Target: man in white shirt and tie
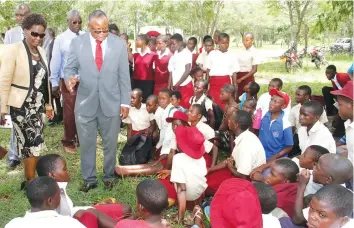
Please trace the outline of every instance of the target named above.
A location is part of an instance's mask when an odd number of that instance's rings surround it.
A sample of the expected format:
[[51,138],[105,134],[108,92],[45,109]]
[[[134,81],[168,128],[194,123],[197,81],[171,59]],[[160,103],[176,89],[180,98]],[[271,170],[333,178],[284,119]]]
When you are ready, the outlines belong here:
[[[15,43],[20,42],[24,39],[24,34],[21,25],[23,20],[31,11],[28,5],[26,4],[22,3],[18,5],[17,4],[15,11],[15,13],[16,21],[18,25],[15,27],[11,29],[6,32],[4,40],[4,44],[11,44]],[[8,169],[13,170],[20,164],[20,160],[17,148],[16,139],[14,134],[13,131],[12,131],[9,149],[9,160],[7,166]]]
[[50,79],[52,87],[52,94],[54,98],[58,98],[61,94],[63,97],[63,113],[64,131],[64,135],[62,139],[62,143],[64,152],[69,153],[76,153],[76,148],[75,144],[77,141],[77,128],[76,130],[74,111],[78,85],[74,87],[72,93],[69,92],[65,86],[64,79],[64,67],[67,62],[70,45],[72,40],[84,32],[80,31],[81,29],[82,20],[79,12],[75,10],[70,10],[67,15],[68,29],[64,32],[59,35],[55,40],[52,53],[52,58],[50,63],[50,67],[51,73]]

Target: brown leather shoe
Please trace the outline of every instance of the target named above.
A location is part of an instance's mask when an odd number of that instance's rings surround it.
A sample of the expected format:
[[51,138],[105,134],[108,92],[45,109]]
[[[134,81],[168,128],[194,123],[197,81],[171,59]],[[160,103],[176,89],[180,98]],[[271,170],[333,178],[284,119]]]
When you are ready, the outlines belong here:
[[75,148],[63,146],[63,150],[65,153],[74,154],[76,153],[76,149]]
[[8,152],[6,149],[0,146],[0,160],[3,159]]

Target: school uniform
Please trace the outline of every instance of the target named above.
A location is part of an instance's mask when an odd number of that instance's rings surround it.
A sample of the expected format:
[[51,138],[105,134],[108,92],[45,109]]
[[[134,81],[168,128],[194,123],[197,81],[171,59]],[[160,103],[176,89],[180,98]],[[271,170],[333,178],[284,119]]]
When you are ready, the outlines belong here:
[[[204,101],[204,107],[207,112],[210,110],[214,111],[213,110],[213,103],[204,93],[197,101],[197,98],[195,96],[191,97],[190,102],[189,100],[190,105],[197,104],[198,104],[202,105]],[[205,118],[203,115],[201,121],[206,122],[207,122],[206,116]]]
[[[235,141],[235,146],[232,153],[232,156],[235,162],[235,167],[239,173],[244,175],[249,176],[252,171],[256,168],[266,163],[266,157],[264,149],[261,142],[256,135],[248,130],[246,130],[236,137]],[[223,181],[234,176],[228,168],[224,168],[210,173],[207,175],[208,185],[208,190],[207,192],[211,194],[215,193]]]
[[348,158],[353,164],[354,162],[354,127],[354,121],[352,121],[348,119],[344,124],[345,125],[346,135],[346,142],[348,153]]
[[197,58],[198,60],[199,54],[196,50],[195,48],[191,53],[192,53],[192,68],[190,69],[196,68],[194,67],[198,66],[196,62]]
[[222,110],[225,110],[225,104],[222,103],[220,99],[220,91],[222,87],[226,84],[231,84],[231,77],[234,73],[239,72],[239,66],[237,61],[237,57],[229,51],[224,52],[224,53],[218,50],[214,50],[209,53],[207,60],[206,68],[210,70],[209,74],[210,78],[209,91],[209,95],[214,98],[214,102],[220,106]]
[[[142,220],[135,220],[125,219],[123,220],[122,220],[116,224],[115,228],[151,228],[151,227],[146,221]],[[160,227],[154,226],[154,228],[168,228],[171,226],[162,226]]]
[[[271,96],[268,91],[267,93],[263,93],[259,98],[257,102],[256,110],[258,110],[260,108],[262,111],[262,119],[269,110],[269,105],[271,100]],[[289,101],[289,105],[284,109],[283,109],[285,116],[289,116],[291,108],[291,98]]]
[[[240,69],[240,70],[237,74],[237,79],[241,78],[252,70],[252,66],[254,65],[258,65],[260,64],[260,60],[258,56],[258,54],[254,46],[252,46],[248,49],[244,48],[238,55],[238,62]],[[238,90],[237,97],[239,97],[244,92],[243,90],[246,85],[250,82],[255,81],[254,76],[255,75],[251,75],[251,76],[244,80],[240,83],[238,85]]]
[[279,220],[271,214],[262,214],[263,226],[263,228],[281,228],[281,226]]
[[146,104],[142,103],[140,108],[138,109],[135,107],[130,107],[129,113],[127,118],[122,120],[122,122],[128,124],[132,124],[132,136],[138,134],[139,132],[143,132],[147,130],[150,126],[150,121],[154,120],[155,118],[153,113],[149,114],[146,109]]
[[[181,52],[175,51],[174,55],[170,58],[170,60],[168,64],[168,69],[172,74],[172,84],[174,87],[181,78],[185,71],[185,66],[188,64],[192,64],[192,53],[187,49],[183,49]],[[194,94],[193,81],[191,76],[186,77],[188,78],[176,89],[181,92],[182,98],[180,104],[182,107],[188,109],[190,105],[189,104],[189,100],[193,95]]]
[[[278,153],[286,147],[293,145],[293,141],[292,128],[283,110],[280,115],[275,120],[271,120],[271,113],[268,111],[262,119],[259,134],[259,138],[264,148],[266,155],[266,160],[270,159],[274,155]],[[285,154],[284,157],[288,157]]]
[[65,227],[76,228],[84,228],[86,227],[77,220],[69,216],[64,216],[57,213],[56,211],[52,210],[43,210],[45,211],[33,212],[26,212],[25,216],[21,218],[20,217],[12,219],[6,226],[5,224],[5,228],[20,228],[24,227],[29,228],[49,228],[47,227],[56,228],[61,228]]
[[323,125],[324,124],[319,121],[317,121],[309,131],[307,131],[307,127],[305,126],[300,127],[298,131],[299,143],[301,153],[305,153],[304,152],[308,146],[314,145],[318,145],[323,147],[327,149],[331,153],[336,153],[336,146],[335,141],[331,133],[327,127]]
[[144,54],[140,53],[134,53],[133,55],[134,61],[133,84],[133,89],[138,88],[142,90],[143,94],[143,101],[145,102],[148,96],[154,93],[154,83],[155,77],[154,73],[153,64],[157,54],[153,52],[152,53],[148,47],[147,50]]
[[161,55],[161,51],[158,51],[154,61],[155,67],[155,81],[154,94],[157,95],[161,89],[167,88],[168,86],[169,73],[168,66],[169,60],[173,54],[168,48]]
[[205,51],[203,52],[202,52],[199,54],[197,59],[196,60],[196,64],[200,66],[204,72],[205,71],[207,70],[206,63],[207,65],[207,59],[209,54]]
[[298,183],[287,183],[283,184],[278,184],[274,186],[273,187],[277,195],[278,200],[277,204],[277,208],[279,208],[286,212],[289,217],[292,217],[294,213],[294,209],[296,198]]
[[215,131],[207,124],[201,120],[197,123],[196,127],[203,135],[205,140],[204,145],[205,149],[205,153],[203,156],[205,160],[206,164],[206,167],[209,169],[211,167],[212,161],[212,157],[210,154],[214,145],[213,143],[208,140],[215,138]]
[[331,91],[337,90],[341,90],[347,83],[347,82],[351,80],[348,74],[346,73],[336,73],[336,74],[333,79],[330,80],[332,84],[332,87],[325,86],[322,88],[322,92],[326,107],[327,114],[330,115],[335,113],[337,111],[336,110],[333,104],[334,104],[334,102],[335,96],[331,94]]
[[[291,126],[296,127],[296,132],[298,131],[301,126],[300,122],[299,121],[300,112],[301,104],[296,104],[298,105],[293,106],[290,111],[289,116],[289,121],[291,125]],[[321,116],[320,115],[319,121],[324,124],[328,122],[328,119],[325,110],[324,111]]]

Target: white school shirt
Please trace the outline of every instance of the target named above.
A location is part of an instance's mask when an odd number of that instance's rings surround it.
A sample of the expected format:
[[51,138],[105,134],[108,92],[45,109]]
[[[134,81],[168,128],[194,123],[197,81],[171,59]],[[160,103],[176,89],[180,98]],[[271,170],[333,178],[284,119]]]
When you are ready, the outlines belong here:
[[[173,87],[180,80],[185,71],[185,66],[188,64],[192,64],[192,54],[188,49],[184,49],[180,52],[176,51],[172,57],[170,59],[168,64],[168,68],[169,72],[172,72],[172,79]],[[186,77],[188,78],[179,86],[184,86],[191,82],[192,80],[191,76]]]
[[205,140],[204,144],[205,150],[205,152],[209,153],[212,149],[214,144],[208,140],[215,138],[215,133],[214,129],[213,129],[208,125],[201,120],[197,123],[196,127],[203,135]]
[[172,129],[172,124],[167,122],[166,119],[168,117],[172,117],[174,112],[177,110],[172,104],[170,104],[164,109],[163,110],[160,106],[157,110],[155,114],[155,118],[158,125],[160,129],[160,137],[159,141],[156,146],[156,149],[162,148],[161,149],[160,155],[170,154],[171,149],[175,149],[177,148],[176,143],[175,136]]
[[252,66],[255,65],[259,65],[260,63],[259,55],[255,47],[252,45],[249,49],[243,48],[243,50],[238,53],[238,62],[240,70],[240,72],[249,72],[252,70]]
[[344,124],[345,125],[346,135],[346,142],[348,153],[348,158],[353,164],[354,162],[354,127],[354,120],[352,123],[352,121],[348,119]]
[[317,121],[309,131],[308,133],[307,131],[307,127],[305,126],[300,127],[298,131],[299,144],[300,150],[301,148],[301,153],[305,153],[304,152],[308,146],[314,145],[318,145],[323,147],[327,149],[331,153],[336,153],[336,146],[335,141],[332,135],[327,127],[322,123],[318,121]]
[[[202,104],[205,98],[205,108],[208,113],[209,110],[213,110],[213,104],[211,100],[204,94],[198,99],[197,101],[195,96],[194,96],[190,98],[189,102],[192,106],[194,104],[198,104],[202,105]],[[201,121],[206,122],[207,122],[207,120],[203,115]]]
[[[269,111],[269,105],[271,100],[271,96],[268,91],[267,93],[263,93],[259,98],[257,102],[256,110],[258,110],[260,108],[262,111],[262,118],[263,118],[265,114]],[[284,114],[284,116],[289,116],[291,108],[291,100],[290,98],[288,106],[284,109],[283,108]]]
[[64,216],[68,216],[73,217],[78,210],[86,210],[93,207],[87,206],[78,206],[74,207],[72,200],[70,198],[67,193],[66,188],[68,183],[66,182],[57,182],[58,185],[60,190],[60,194],[61,200],[59,205],[57,209],[56,210],[57,213]]
[[11,44],[15,43],[20,42],[24,39],[24,34],[23,30],[21,26],[17,26],[13,28],[7,31],[6,31],[4,40],[4,44]]
[[46,228],[50,227],[51,228],[85,228],[85,226],[79,222],[79,221],[69,216],[64,216],[57,213],[56,211],[52,210],[43,210],[45,211],[35,212],[26,212],[25,216],[20,218],[20,217],[12,219],[6,226],[5,224],[5,228]]
[[[301,104],[298,104],[291,108],[289,116],[289,121],[291,125],[291,126],[296,127],[297,132],[301,125],[299,121],[300,112]],[[328,122],[328,121],[325,109],[320,117],[319,121],[324,124]]]
[[129,124],[132,124],[132,130],[137,131],[145,130],[146,129],[150,127],[150,121],[154,120],[155,118],[153,113],[149,114],[146,109],[146,104],[142,103],[140,109],[138,109],[135,107],[130,107],[129,113],[127,118],[122,120],[122,122]]
[[200,65],[200,66],[204,72],[205,71],[207,70],[206,64],[207,64],[208,53],[205,50],[204,52],[200,53],[196,61],[196,64]]
[[207,69],[210,69],[209,75],[212,76],[230,76],[234,73],[240,72],[240,70],[236,55],[235,55],[229,51],[225,52],[224,53],[218,50],[214,50],[210,52],[208,56],[206,65]]
[[279,220],[271,214],[262,214],[263,226],[263,228],[281,228],[281,226]]
[[171,176],[170,181],[175,183],[175,188],[177,192],[177,183],[186,184],[186,201],[193,201],[199,198],[203,194],[207,187],[207,181],[206,176],[207,172],[206,163],[204,157],[202,157],[199,159],[195,159],[190,157],[184,153],[177,153],[173,158],[172,163]]
[[266,158],[265,151],[262,144],[256,135],[248,130],[247,130],[236,137],[235,141],[235,146],[233,150],[232,155],[235,161],[235,166],[238,172],[244,175],[250,175],[252,170],[266,163]]

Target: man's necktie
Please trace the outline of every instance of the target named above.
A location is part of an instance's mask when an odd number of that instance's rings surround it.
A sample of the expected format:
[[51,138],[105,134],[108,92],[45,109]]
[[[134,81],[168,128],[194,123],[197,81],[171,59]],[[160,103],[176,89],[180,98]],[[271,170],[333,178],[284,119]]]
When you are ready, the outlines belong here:
[[102,52],[102,48],[101,45],[102,41],[96,40],[96,51],[95,60],[98,71],[100,71],[102,66],[103,60]]

